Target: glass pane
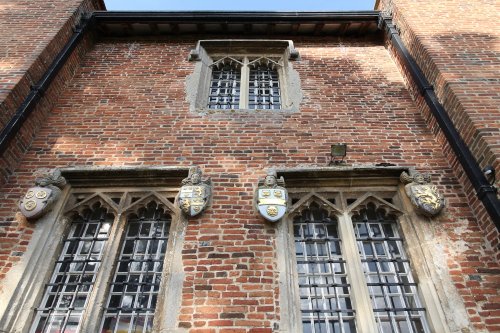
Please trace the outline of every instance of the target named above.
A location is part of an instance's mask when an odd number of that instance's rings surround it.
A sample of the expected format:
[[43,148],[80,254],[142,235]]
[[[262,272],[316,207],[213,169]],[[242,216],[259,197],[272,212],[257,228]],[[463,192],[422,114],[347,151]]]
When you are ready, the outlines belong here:
[[208,108],[213,109],[239,109],[240,92],[241,70],[241,63],[231,58],[225,58],[215,63],[212,67],[212,73],[208,101]]
[[[379,332],[411,333],[422,332],[429,333],[430,329],[425,318],[425,312],[417,295],[417,286],[411,274],[409,261],[404,251],[403,242],[398,233],[396,220],[391,217],[387,219],[382,210],[376,211],[374,204],[368,204],[359,215],[353,217],[353,224],[357,231],[357,240],[366,277]],[[417,314],[419,319],[411,318],[412,314]]]
[[[165,247],[158,248],[159,241],[166,243],[171,222],[171,216],[166,213],[156,203],[152,202],[139,212],[140,217],[129,216],[125,238],[123,242],[115,274],[110,289],[110,293],[104,315],[102,326],[103,332],[152,332],[152,324],[162,271],[162,263],[164,259]],[[112,321],[118,314],[118,319]]]
[[350,286],[348,282],[344,261],[337,230],[338,220],[328,217],[328,213],[316,204],[312,204],[309,209],[302,212],[294,221],[294,227],[301,310],[302,314],[303,331],[314,333],[323,332],[327,333],[342,332],[356,332],[354,317],[354,312],[350,298]]
[[[46,286],[43,298],[37,310],[32,329],[36,332],[77,332],[80,322],[80,318],[92,289],[101,260],[103,248],[109,236],[110,226],[113,220],[113,216],[107,213],[105,208],[97,206],[90,210],[85,211],[73,220],[67,237],[63,240],[64,244],[62,251],[58,258],[54,271],[49,282]],[[100,233],[105,230],[106,234]]]
[[280,109],[281,107],[280,85],[279,81],[278,68],[276,62],[266,58],[261,58],[250,63],[249,86],[249,109]]

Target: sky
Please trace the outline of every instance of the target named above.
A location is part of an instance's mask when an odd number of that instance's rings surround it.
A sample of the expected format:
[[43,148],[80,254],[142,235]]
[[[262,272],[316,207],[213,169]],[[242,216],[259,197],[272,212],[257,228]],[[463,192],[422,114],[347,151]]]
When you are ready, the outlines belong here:
[[375,0],[276,0],[254,0],[250,1],[234,0],[104,0],[108,11],[109,10],[160,11],[205,10],[255,11],[337,11],[360,10],[373,10]]

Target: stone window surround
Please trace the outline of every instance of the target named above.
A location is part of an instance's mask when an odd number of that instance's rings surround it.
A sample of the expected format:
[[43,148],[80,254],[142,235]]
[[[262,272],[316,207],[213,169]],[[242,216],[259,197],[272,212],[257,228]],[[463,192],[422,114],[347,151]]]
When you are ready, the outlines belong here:
[[[189,103],[191,112],[206,113],[234,111],[242,112],[263,111],[262,109],[250,109],[246,108],[232,109],[208,109],[208,96],[211,78],[211,66],[214,61],[226,56],[239,58],[248,57],[281,57],[280,64],[278,68],[281,98],[281,109],[264,110],[268,112],[298,111],[302,96],[300,88],[300,79],[298,74],[293,68],[291,62],[299,59],[299,53],[294,47],[293,41],[287,40],[243,39],[229,39],[225,40],[199,40],[195,48],[191,50],[188,60],[195,63],[195,71],[186,78],[186,98]],[[249,84],[245,80],[245,72],[241,79],[242,92],[240,97],[244,106],[248,97],[245,88]]]
[[[467,318],[466,310],[451,280],[437,271],[433,263],[432,248],[425,245],[433,242],[431,220],[416,215],[398,179],[402,171],[409,171],[408,168],[392,167],[329,167],[310,169],[278,169],[278,176],[284,176],[291,194],[295,193],[295,189],[304,192],[317,189],[338,191],[339,188],[351,187],[360,189],[364,187],[373,192],[384,190],[394,193],[399,208],[405,211],[399,220],[401,229],[404,235],[407,253],[411,260],[415,277],[418,281],[421,299],[430,315],[429,322],[433,331],[447,333],[455,320]],[[179,187],[180,181],[188,175],[188,168],[68,168],[62,170],[69,183],[53,210],[36,222],[36,227],[27,251],[18,264],[13,267],[4,280],[4,288],[0,296],[0,330],[8,332],[26,332],[31,324],[31,319],[34,315],[33,309],[38,303],[43,293],[44,286],[52,271],[51,263],[57,255],[60,242],[67,226],[63,223],[57,223],[72,186],[77,187],[85,187],[90,179],[101,185],[106,183],[111,186],[122,186],[133,181],[144,186],[162,185]],[[276,240],[277,268],[280,272],[279,282],[280,288],[280,325],[279,332],[301,332],[299,299],[297,293],[293,243],[289,216],[276,224]],[[176,229],[172,228],[170,241],[176,240],[174,245],[169,244],[165,258],[167,272],[161,292],[163,300],[159,300],[159,304],[168,299],[160,313],[161,321],[169,326],[162,329],[166,333],[178,333],[186,331],[175,327],[180,306],[182,284],[184,280],[181,258],[182,243],[187,222],[186,218],[178,217]],[[174,178],[169,184],[163,184],[170,175]],[[46,276],[40,280],[38,276]]]
[[[399,182],[399,175],[403,170],[408,172],[408,168],[341,168],[293,169],[278,170],[278,176],[284,176],[290,199],[288,214],[277,224],[277,263],[280,274],[279,280],[280,290],[280,332],[302,332],[298,277],[296,269],[295,248],[293,232],[293,218],[302,209],[315,202],[337,217],[338,221],[343,256],[353,258],[352,262],[361,262],[357,248],[356,239],[352,228],[346,228],[345,224],[351,224],[353,212],[362,205],[372,201],[388,206],[393,211],[400,211],[398,218],[399,228],[404,240],[405,250],[411,262],[413,275],[418,284],[418,292],[420,300],[425,308],[427,320],[432,332],[451,333],[447,320],[450,311],[454,312],[454,316],[466,315],[463,304],[442,304],[447,295],[442,292],[453,283],[438,278],[428,261],[430,254],[421,240],[427,239],[426,230],[429,220],[416,214],[404,190],[404,185]],[[357,314],[356,320],[358,333],[372,333],[377,331],[368,289],[361,267],[346,266],[350,281],[352,293],[351,297]],[[345,195],[346,192],[357,195],[357,201],[347,206]],[[324,199],[334,197],[341,202],[335,205]],[[384,200],[390,194],[393,203],[389,203]],[[359,318],[359,313],[372,314],[363,317]],[[387,176],[392,173],[392,177]]]
[[[33,309],[39,305],[45,289],[54,269],[54,264],[61,250],[63,236],[68,232],[71,221],[65,217],[68,201],[74,190],[93,192],[96,188],[103,192],[118,191],[151,192],[146,200],[152,199],[155,191],[168,192],[175,196],[180,187],[181,180],[187,176],[188,168],[163,168],[74,168],[60,169],[68,182],[59,200],[50,212],[36,222],[36,228],[27,251],[18,265],[14,266],[5,279],[5,287],[0,297],[4,301],[0,306],[0,331],[11,332],[28,332],[35,316]],[[161,195],[156,197],[172,216],[172,222],[164,262],[164,266],[154,321],[154,330],[171,333],[180,332],[176,325],[181,302],[181,294],[184,275],[181,259],[182,246],[187,224],[187,220],[174,203],[166,200]],[[116,253],[120,248],[120,236],[115,239],[110,238],[104,251],[101,266],[98,272],[91,297],[87,304],[101,304],[100,306],[88,307],[85,312],[81,331],[98,331],[101,324],[102,309],[108,297],[99,291],[107,290],[110,282],[102,277],[107,276],[111,280],[115,257],[109,253]],[[126,211],[120,212],[121,207],[116,207],[114,220],[111,233],[123,233],[127,215]],[[108,187],[102,180],[107,179]],[[115,180],[109,177],[115,174]],[[94,318],[88,321],[84,318]]]

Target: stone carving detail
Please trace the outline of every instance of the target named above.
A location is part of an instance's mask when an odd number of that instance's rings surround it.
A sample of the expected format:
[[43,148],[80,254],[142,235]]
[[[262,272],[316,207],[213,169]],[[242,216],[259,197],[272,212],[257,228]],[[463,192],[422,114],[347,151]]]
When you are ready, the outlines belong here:
[[62,177],[60,170],[56,169],[53,173],[41,178],[38,178],[34,181],[36,186],[29,189],[19,203],[19,207],[22,213],[26,218],[31,220],[36,219],[46,214],[60,197],[62,188],[66,185],[66,181],[64,177]]
[[189,171],[189,176],[182,181],[182,185],[179,196],[179,205],[182,211],[187,215],[192,217],[201,213],[206,207],[210,200],[212,192],[212,183],[210,178],[203,178],[201,168],[197,167],[191,167]]
[[412,177],[405,172],[403,172],[400,177],[401,182],[405,184],[405,190],[413,205],[418,212],[428,217],[433,217],[439,213],[445,205],[444,197],[439,193],[436,186],[429,184],[431,180],[429,174],[423,174],[416,172]]
[[259,179],[258,187],[255,193],[255,198],[256,208],[263,217],[269,221],[276,222],[284,216],[287,210],[288,193],[284,187],[285,185],[283,177],[278,179],[275,170],[270,170],[264,179]]

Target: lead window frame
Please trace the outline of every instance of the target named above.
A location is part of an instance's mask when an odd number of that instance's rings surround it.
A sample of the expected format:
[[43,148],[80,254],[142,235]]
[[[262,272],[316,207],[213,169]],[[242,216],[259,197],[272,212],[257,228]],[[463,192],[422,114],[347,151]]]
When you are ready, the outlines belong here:
[[[347,185],[340,179],[310,179],[306,184],[303,179],[299,179],[294,187],[287,187],[289,192],[289,213],[279,222],[277,242],[278,268],[280,272],[280,299],[281,311],[280,332],[303,332],[301,319],[299,286],[293,231],[293,220],[299,210],[313,203],[323,206],[333,215],[337,217],[340,237],[344,255],[350,258],[346,264],[346,268],[353,292],[352,299],[356,312],[366,314],[361,318],[356,316],[357,332],[366,333],[378,332],[366,279],[361,264],[361,259],[354,230],[352,217],[356,208],[373,201],[397,214],[398,229],[405,241],[405,250],[411,261],[421,261],[423,250],[420,246],[414,224],[424,223],[414,212],[404,193],[404,187],[396,181],[389,181],[386,186],[383,179],[376,182],[378,186],[367,186],[360,180]],[[418,281],[418,294],[423,305],[426,309],[426,318],[429,325],[430,332],[450,332],[446,322],[443,310],[436,293],[437,286],[432,285],[428,267],[417,267],[412,263],[412,270],[414,278]],[[347,192],[352,199],[347,203],[346,196]],[[383,198],[390,198],[389,202]]]
[[[285,71],[285,61],[282,55],[264,54],[258,53],[254,54],[248,53],[243,53],[239,54],[231,54],[230,56],[223,54],[215,54],[211,55],[213,63],[209,66],[210,72],[210,83],[208,89],[207,104],[207,108],[211,110],[225,110],[229,109],[240,110],[282,110],[283,100],[286,100],[286,91],[282,88],[286,86]],[[238,92],[236,96],[238,103],[227,103],[231,107],[210,107],[213,105],[220,105],[211,102],[213,85],[217,80],[214,79],[214,68],[220,63],[227,60],[233,63],[228,66],[232,66],[231,72],[236,72],[239,80],[238,84],[231,89]],[[252,83],[251,77],[252,67],[255,63],[263,64],[262,66],[267,68],[276,73],[277,78],[271,82],[278,86],[264,87],[270,90],[277,90],[278,107],[274,107],[274,101],[270,101],[266,103],[252,103],[251,99],[253,95],[252,90],[262,90],[261,86],[257,88],[251,87]],[[262,107],[253,107],[252,104],[265,105]],[[266,95],[274,96],[272,92]]]
[[[292,62],[299,59],[298,51],[294,47],[293,41],[289,40],[237,40],[199,40],[196,47],[191,52],[187,60],[195,62],[195,72],[188,77],[186,82],[187,94],[186,98],[190,103],[190,110],[203,113],[210,112],[239,111],[237,112],[266,111],[278,112],[287,111],[297,111],[302,97],[299,75],[292,67]],[[209,98],[212,79],[212,66],[223,58],[233,59],[241,63],[240,72],[240,93],[237,107],[219,108],[209,108]],[[265,107],[257,108],[250,107],[249,100],[250,93],[249,88],[249,75],[250,71],[249,64],[258,59],[267,59],[276,64],[278,77],[280,108]]]
[[[165,168],[151,171],[154,175],[151,179],[139,180],[142,171],[128,170],[117,170],[116,174],[125,174],[130,180],[119,179],[117,182],[105,175],[106,171],[92,170],[97,178],[103,175],[110,186],[103,185],[99,180],[82,182],[78,178],[73,186],[69,185],[64,189],[60,199],[50,213],[38,220],[36,229],[26,255],[26,263],[16,282],[10,297],[7,293],[6,303],[7,307],[2,313],[0,319],[0,330],[22,332],[35,331],[34,323],[36,315],[35,308],[40,306],[45,294],[47,283],[50,283],[55,267],[64,247],[63,239],[68,235],[72,225],[71,215],[76,213],[86,205],[101,204],[114,214],[113,223],[109,234],[110,238],[102,253],[101,267],[97,272],[92,293],[87,299],[87,304],[95,304],[84,310],[79,332],[100,331],[108,291],[113,275],[115,263],[129,214],[136,207],[141,207],[143,201],[154,202],[163,207],[171,217],[170,234],[163,263],[162,277],[153,327],[154,331],[167,330],[174,333],[182,329],[176,326],[181,302],[181,289],[184,273],[181,259],[182,245],[187,223],[176,202],[176,196],[179,190],[180,181],[184,175],[184,169],[169,169]],[[81,170],[88,176],[87,168],[75,169],[75,177],[80,175]],[[84,193],[86,198],[75,200],[75,193]],[[134,201],[127,204],[127,196]],[[156,174],[166,177],[156,179]]]
[[[95,287],[102,265],[111,234],[112,227],[115,220],[114,214],[104,207],[97,204],[92,207],[78,212],[70,212],[71,217],[67,217],[66,229],[69,229],[61,243],[59,253],[50,272],[50,279],[44,286],[42,299],[37,305],[29,332],[36,332],[47,329],[51,330],[55,329],[52,322],[48,324],[53,315],[62,319],[62,331],[68,329],[68,322],[76,311],[78,317],[76,330],[80,329],[84,315],[89,306],[89,301],[95,292]],[[94,248],[98,241],[100,245],[99,253],[95,254]],[[79,306],[74,305],[84,295],[84,303]],[[93,270],[86,270],[89,265],[95,266]],[[65,306],[65,298],[69,301],[69,305]],[[73,277],[77,277],[77,281],[71,281]],[[95,226],[94,232],[90,227]],[[85,246],[90,243],[90,247]],[[83,282],[84,277],[87,281]]]

